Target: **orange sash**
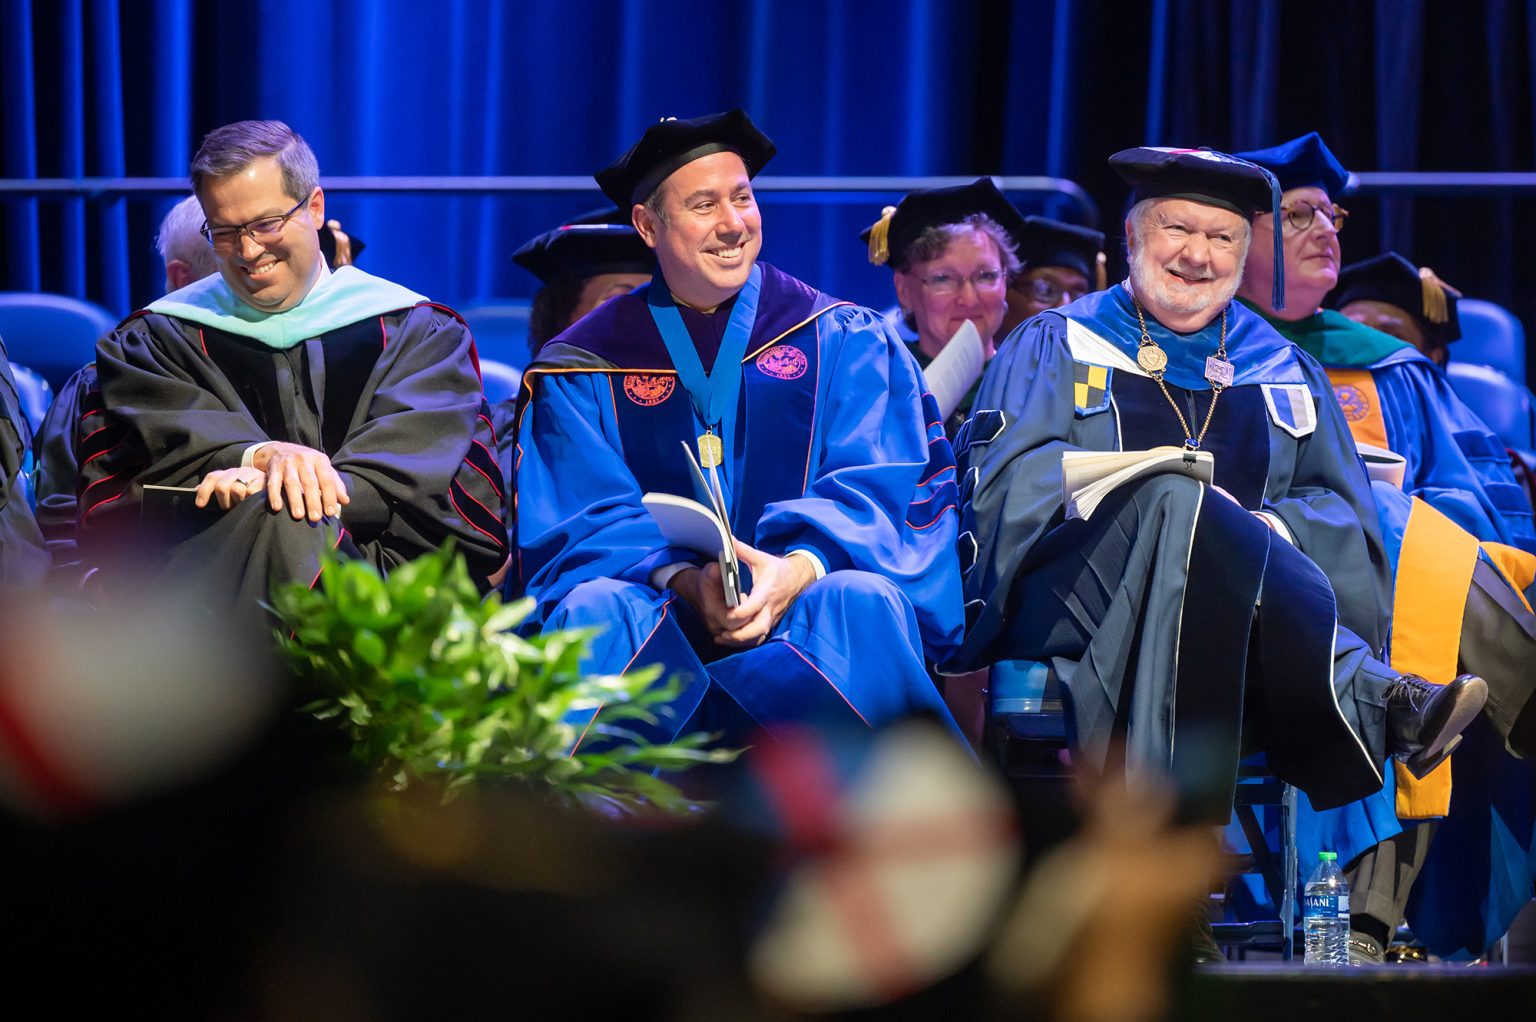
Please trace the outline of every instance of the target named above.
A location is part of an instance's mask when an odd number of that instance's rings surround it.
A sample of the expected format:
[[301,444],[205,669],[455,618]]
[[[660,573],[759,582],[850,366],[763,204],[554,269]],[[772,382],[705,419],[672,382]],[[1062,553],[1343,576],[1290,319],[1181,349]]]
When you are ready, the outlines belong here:
[[1366,369],[1327,368],[1327,374],[1332,384],[1336,399],[1344,412],[1351,432],[1357,443],[1364,443],[1383,448],[1389,448],[1384,418],[1381,411],[1381,403],[1372,372]]
[[[1391,667],[1400,672],[1417,674],[1438,685],[1456,677],[1461,630],[1467,592],[1478,557],[1479,542],[1451,520],[1420,499],[1414,497],[1400,552],[1395,583]],[[1413,777],[1401,764],[1397,764],[1396,813],[1401,818],[1426,818],[1446,815],[1450,807],[1451,769],[1449,759],[1421,780]]]

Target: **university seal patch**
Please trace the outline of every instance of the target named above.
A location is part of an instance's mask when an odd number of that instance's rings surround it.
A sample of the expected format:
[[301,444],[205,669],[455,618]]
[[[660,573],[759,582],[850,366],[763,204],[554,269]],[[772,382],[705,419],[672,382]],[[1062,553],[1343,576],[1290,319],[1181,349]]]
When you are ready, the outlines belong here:
[[652,406],[660,404],[671,395],[675,387],[675,379],[669,375],[643,374],[629,374],[624,377],[623,386],[626,394],[633,403],[643,406]]
[[806,355],[796,347],[789,345],[777,345],[764,352],[757,358],[756,363],[759,369],[770,376],[786,380],[796,379],[804,375],[808,367],[808,361]]
[[1357,422],[1366,418],[1370,413],[1369,402],[1365,394],[1353,385],[1342,384],[1334,386],[1335,397],[1349,422]]

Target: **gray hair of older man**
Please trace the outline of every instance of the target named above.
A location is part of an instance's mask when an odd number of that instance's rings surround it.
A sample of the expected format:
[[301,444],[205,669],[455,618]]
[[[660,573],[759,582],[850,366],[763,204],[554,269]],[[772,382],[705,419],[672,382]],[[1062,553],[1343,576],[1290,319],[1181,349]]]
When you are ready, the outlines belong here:
[[275,157],[282,176],[284,191],[296,202],[307,198],[319,184],[319,167],[314,153],[304,139],[283,122],[275,120],[246,120],[220,127],[206,135],[191,165],[191,181],[194,192],[198,192],[203,180],[223,178],[241,172],[260,159]]
[[156,246],[167,268],[174,259],[187,265],[196,279],[217,272],[217,264],[212,249],[200,233],[204,220],[204,214],[196,195],[189,195],[173,206],[162,221],[156,240]]

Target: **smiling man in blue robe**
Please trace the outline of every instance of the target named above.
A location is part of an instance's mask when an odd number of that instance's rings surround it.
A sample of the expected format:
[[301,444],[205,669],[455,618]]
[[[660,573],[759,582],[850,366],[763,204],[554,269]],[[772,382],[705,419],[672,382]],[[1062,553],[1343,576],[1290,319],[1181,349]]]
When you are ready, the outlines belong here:
[[[954,649],[962,628],[957,561],[954,472],[951,453],[914,362],[876,314],[823,294],[758,260],[764,229],[750,180],[776,150],[740,110],[691,120],[668,119],[650,127],[630,151],[595,177],[657,255],[658,270],[650,285],[610,300],[547,344],[526,374],[515,452],[517,572],[544,626],[600,626],[588,668],[615,673],[654,663],[686,682],[670,716],[655,727],[664,736],[704,726],[736,739],[806,722],[875,725],[918,710],[949,718],[924,666]],[[747,586],[739,606],[727,606],[718,564],[668,543],[640,500],[648,491],[694,496],[684,445],[718,475]]]
[[[1036,316],[999,347],[959,443],[969,630],[955,669],[1007,658],[1045,662],[1066,691],[1082,761],[1101,767],[1116,737],[1124,735],[1126,768],[1171,777],[1188,796],[1187,814],[1224,823],[1244,737],[1257,738],[1275,772],[1309,793],[1316,804],[1339,805],[1381,789],[1381,764],[1390,753],[1421,774],[1442,760],[1487,697],[1483,681],[1466,676],[1441,689],[1392,670],[1374,658],[1383,641],[1388,575],[1367,481],[1321,367],[1234,300],[1256,215],[1276,205],[1271,176],[1251,164],[1205,150],[1134,149],[1117,154],[1110,163],[1134,188],[1136,201],[1125,223],[1132,273],[1121,285]],[[1066,517],[1061,490],[1064,451],[1143,450],[1163,445],[1214,455],[1211,485],[1176,470],[1122,484],[1087,520]]]

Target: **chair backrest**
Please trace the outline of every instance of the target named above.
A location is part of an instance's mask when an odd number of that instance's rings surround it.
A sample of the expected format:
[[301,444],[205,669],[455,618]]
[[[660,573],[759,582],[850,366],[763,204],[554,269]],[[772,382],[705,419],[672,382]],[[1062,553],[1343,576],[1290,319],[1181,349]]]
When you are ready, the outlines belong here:
[[1450,349],[1452,363],[1466,363],[1491,367],[1500,371],[1512,380],[1522,382],[1526,380],[1525,332],[1519,319],[1501,306],[1485,300],[1465,298],[1456,303],[1462,336]]
[[456,310],[469,326],[482,360],[488,358],[519,369],[527,365],[529,358],[527,338],[531,303],[514,299],[497,299]]
[[496,360],[481,358],[480,365],[486,401],[492,405],[515,398],[520,387],[522,374],[520,370]]
[[44,377],[54,389],[60,388],[76,370],[94,360],[97,339],[117,325],[118,318],[105,309],[92,303],[67,296],[39,293],[9,292],[0,294],[0,340],[4,341],[8,358],[14,363],[21,363]]
[[33,435],[37,433],[53,399],[53,390],[42,376],[27,367],[12,362],[11,368],[16,384],[21,409],[27,418]]
[[1507,446],[1523,450],[1536,448],[1536,402],[1528,389],[1497,370],[1484,365],[1453,361],[1447,366],[1447,375],[1458,396]]

